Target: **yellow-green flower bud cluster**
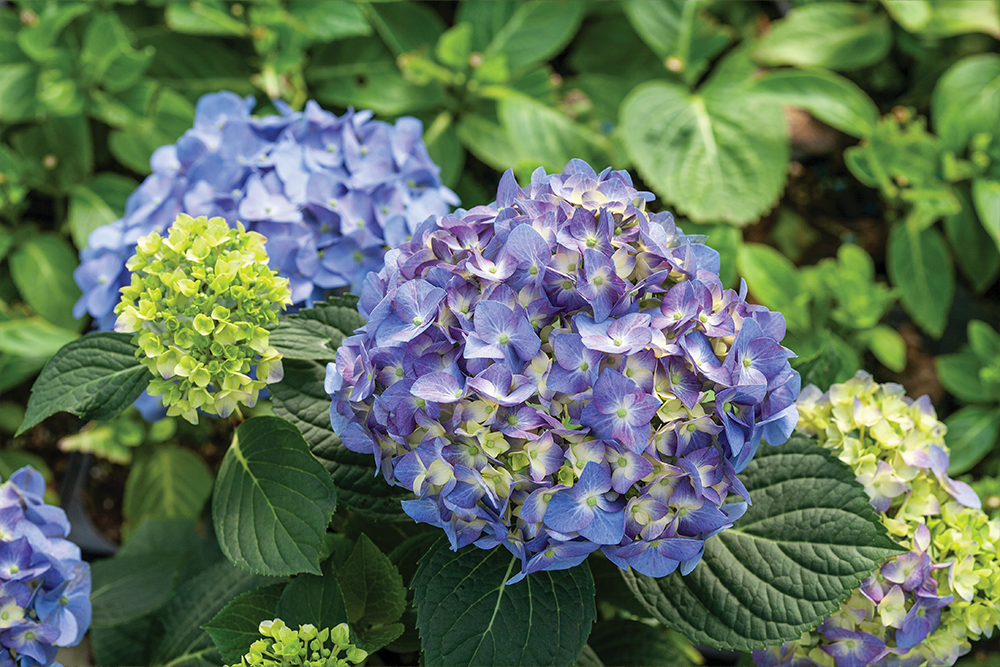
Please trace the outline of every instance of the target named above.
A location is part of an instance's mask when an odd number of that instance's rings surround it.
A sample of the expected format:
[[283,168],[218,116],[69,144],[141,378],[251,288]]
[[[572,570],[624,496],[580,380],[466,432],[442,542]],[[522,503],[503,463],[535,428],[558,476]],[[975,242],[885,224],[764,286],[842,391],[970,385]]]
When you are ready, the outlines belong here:
[[[928,398],[907,399],[900,385],[875,383],[869,374],[860,371],[854,378],[823,393],[815,387],[804,388],[797,402],[800,416],[797,430],[816,438],[854,470],[893,539],[912,552],[889,560],[874,574],[816,630],[778,649],[754,655],[758,664],[796,664],[842,664],[836,638],[861,637],[884,646],[880,661],[888,654],[900,664],[950,665],[970,649],[970,641],[990,636],[1000,623],[1000,519],[991,519],[981,508],[977,494],[966,484],[947,477],[948,458],[944,438],[946,427],[939,421]],[[940,620],[917,645],[897,643],[914,599],[910,592],[905,603],[897,582],[906,590],[920,579],[908,567],[917,566],[926,553],[930,562],[919,594],[941,600]],[[949,595],[953,601],[943,606]]]
[[259,631],[264,638],[254,642],[239,664],[229,667],[349,667],[363,662],[367,657],[367,652],[354,646],[350,641],[348,624],[342,623],[333,628],[318,629],[311,624],[301,625],[298,630],[291,629],[280,618],[259,623]]
[[170,416],[180,416],[196,424],[198,409],[226,417],[241,403],[253,407],[263,386],[282,380],[281,355],[269,344],[267,326],[276,323],[279,312],[290,302],[289,282],[270,269],[262,235],[246,231],[241,222],[232,230],[223,218],[194,218],[180,213],[165,239],[155,232],[138,240],[136,252],[125,265],[131,272],[131,284],[121,289],[121,299],[116,308],[115,331],[136,333],[132,340],[139,348],[137,355],[156,377],[149,385],[148,394],[159,395]]

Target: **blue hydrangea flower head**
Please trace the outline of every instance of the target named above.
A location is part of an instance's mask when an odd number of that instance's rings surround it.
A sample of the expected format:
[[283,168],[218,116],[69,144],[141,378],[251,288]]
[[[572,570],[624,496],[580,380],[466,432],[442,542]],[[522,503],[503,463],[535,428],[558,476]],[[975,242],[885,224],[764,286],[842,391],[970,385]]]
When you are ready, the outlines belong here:
[[358,293],[366,272],[381,269],[385,251],[410,237],[418,225],[429,216],[446,214],[459,201],[452,191],[442,185],[438,168],[431,160],[422,139],[422,124],[412,117],[398,118],[393,125],[372,119],[371,111],[349,111],[340,118],[311,101],[298,113],[279,100],[275,101],[281,116],[252,117],[255,100],[224,91],[203,96],[197,103],[194,124],[175,144],[158,148],[150,159],[152,172],[128,199],[124,217],[91,233],[74,276],[83,293],[74,310],[76,317],[89,313],[103,330],[112,329],[119,288],[128,286],[130,273],[124,262],[134,253],[137,240],[155,231],[163,234],[180,212],[195,217],[222,217],[234,228],[237,220],[266,237],[272,268],[290,281],[293,302],[299,305],[324,296],[330,289],[349,288]]
[[[413,519],[442,527],[456,549],[473,542],[482,549],[503,545],[523,561],[513,582],[534,571],[573,567],[599,548],[616,564],[653,576],[690,571],[701,558],[705,539],[732,525],[750,501],[736,474],[749,462],[763,439],[775,446],[785,441],[796,424],[799,377],[787,363],[791,353],[780,345],[785,330],[783,317],[745,301],[745,293],[722,288],[718,253],[675,227],[671,214],[646,211],[651,194],[635,190],[627,171],[597,172],[580,160],[571,160],[559,175],[537,170],[523,189],[509,171],[500,180],[496,202],[423,221],[410,241],[387,253],[385,268],[366,277],[358,307],[369,323],[343,342],[327,370],[326,389],[332,395],[331,422],[347,448],[372,455],[387,481],[410,489],[418,498],[402,504]],[[732,492],[743,501],[726,502]]]
[[79,548],[66,539],[70,526],[62,509],[44,504],[45,483],[41,474],[28,466],[14,472],[0,487],[0,663],[22,667],[53,664],[58,647],[74,646],[82,640],[91,620],[91,582],[89,565],[82,560]]

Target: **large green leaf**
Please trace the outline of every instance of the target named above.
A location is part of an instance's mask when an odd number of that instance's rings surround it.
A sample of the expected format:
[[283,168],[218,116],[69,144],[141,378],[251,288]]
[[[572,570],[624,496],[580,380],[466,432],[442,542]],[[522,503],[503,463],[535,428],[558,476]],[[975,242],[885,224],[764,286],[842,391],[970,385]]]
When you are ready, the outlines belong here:
[[825,69],[815,68],[806,70],[798,69],[783,69],[770,72],[757,84],[757,91],[773,96],[783,104],[808,110],[813,116],[827,124],[852,136],[860,138],[868,136],[874,131],[880,116],[877,106],[862,89],[851,81]]
[[312,40],[327,42],[354,36],[365,36],[372,33],[372,29],[365,19],[364,13],[357,4],[348,2],[318,3],[311,0],[291,0],[288,4],[288,13],[300,22],[295,28],[307,35]]
[[323,538],[336,504],[336,490],[330,476],[310,452],[307,444],[293,424],[277,417],[256,417],[245,422],[238,428],[218,474],[212,505],[213,521],[221,549],[231,562],[250,572],[279,575],[307,572],[319,574],[319,559]]
[[276,607],[276,617],[281,619],[289,626],[294,628],[300,625],[311,624],[318,628],[332,628],[342,623],[349,622],[343,594],[337,580],[336,574],[333,570],[333,563],[331,558],[322,565],[322,576],[307,574],[297,576],[284,590]]
[[883,4],[895,20],[908,31],[929,37],[946,37],[969,32],[982,32],[1000,39],[1000,9],[995,2],[983,2],[979,0],[949,0],[945,2],[936,2],[932,0],[881,0]]
[[773,23],[770,30],[762,37],[754,55],[765,64],[776,65],[816,66],[837,70],[852,70],[875,64],[885,57],[893,43],[889,19],[883,15],[874,15],[863,5],[845,2],[825,2],[796,7],[784,18]]
[[369,22],[375,29],[395,56],[419,49],[424,46],[433,46],[446,27],[440,17],[430,8],[416,3],[404,2],[384,3],[365,4],[364,8]]
[[0,106],[0,120],[9,123],[30,119],[35,116],[37,103],[36,93],[38,86],[38,67],[32,63],[23,62],[4,64],[0,65],[0,98],[4,99],[4,104]]
[[1000,241],[996,242],[991,238],[984,225],[980,223],[966,190],[956,188],[954,192],[962,207],[958,213],[946,216],[944,220],[944,226],[948,241],[953,249],[960,249],[961,260],[958,264],[959,269],[977,293],[981,293],[994,283],[1000,273]]
[[[290,584],[279,583],[260,587],[237,596],[227,604],[209,621],[200,628],[208,633],[226,664],[239,664],[242,656],[247,653],[251,644],[261,638],[258,625],[263,621],[282,617],[277,612],[282,593]],[[297,624],[283,618],[290,627],[297,628]]]
[[340,297],[328,302],[320,302],[309,308],[283,318],[270,337],[270,343],[274,346],[288,359],[331,361],[335,360],[336,350],[343,338],[353,334],[354,330],[365,325],[365,318],[357,311],[356,299]]
[[941,235],[936,229],[931,228],[915,231],[911,225],[897,224],[890,230],[887,252],[887,269],[894,286],[900,290],[902,303],[914,321],[935,338],[939,338],[944,331],[954,292],[955,284],[954,267]]
[[93,610],[92,626],[96,628],[115,626],[143,616],[160,608],[170,599],[183,566],[182,555],[174,553],[161,553],[130,556],[118,556],[93,563],[92,568],[93,584],[91,598]]
[[345,564],[337,572],[348,618],[351,623],[361,627],[392,623],[398,620],[404,610],[406,599],[406,592],[399,572],[389,559],[366,535],[362,534],[356,543],[353,551]]
[[456,128],[459,137],[463,145],[477,158],[498,171],[502,171],[511,168],[519,162],[520,158],[519,152],[515,149],[503,128],[499,124],[488,118],[475,114],[463,114]]
[[138,184],[134,179],[117,174],[105,172],[98,175],[90,182],[77,186],[71,194],[69,213],[69,225],[73,240],[77,247],[82,249],[87,247],[89,234],[99,227],[112,223],[123,215],[126,199],[136,188]]
[[786,122],[779,103],[769,97],[755,93],[751,85],[753,68],[743,51],[736,51],[720,65],[706,85],[694,95],[681,85],[665,81],[652,81],[639,85],[622,103],[620,114],[625,148],[644,179],[676,209],[696,221],[746,224],[756,219],[774,205],[784,185],[789,155]]
[[212,473],[204,459],[191,450],[172,444],[156,444],[143,447],[137,454],[126,482],[122,510],[128,529],[133,530],[148,519],[197,518],[212,491],[213,481]]
[[32,317],[0,322],[0,351],[23,357],[49,357],[53,355],[66,345],[80,338],[79,333],[59,327],[40,317]]
[[992,450],[1000,437],[1000,410],[995,406],[974,405],[964,407],[944,420],[948,430],[945,437],[950,453],[949,475],[956,476],[966,472],[971,469]]
[[66,240],[56,234],[46,234],[34,237],[19,246],[9,259],[11,275],[26,303],[37,313],[54,324],[67,329],[79,330],[82,322],[73,317],[73,307],[81,293],[73,278],[73,271],[78,263],[76,254]]
[[990,398],[987,388],[980,379],[980,371],[983,365],[982,360],[969,348],[963,348],[959,352],[936,357],[935,364],[937,375],[944,388],[963,401],[973,403],[988,402]]
[[46,365],[33,387],[20,433],[59,411],[67,411],[89,420],[108,420],[119,414],[134,402],[145,389],[152,375],[135,357],[136,347],[130,341],[132,336],[121,333],[102,332],[89,334],[65,346]]
[[331,398],[324,389],[325,366],[313,361],[286,360],[283,364],[285,374],[282,382],[270,387],[275,414],[290,421],[301,431],[312,452],[330,473],[338,491],[338,499],[341,504],[364,515],[383,520],[410,521],[402,511],[399,501],[414,497],[407,490],[389,485],[375,468],[374,458],[369,454],[361,454],[348,450],[332,430],[330,419]]
[[442,537],[423,557],[411,586],[418,613],[417,620],[425,663],[444,666],[459,665],[571,665],[580,656],[596,616],[593,579],[586,563],[568,570],[536,572],[513,585],[504,584],[519,568],[519,560],[504,549],[480,550],[470,545],[456,552],[450,551],[448,540]]
[[227,11],[224,2],[202,1],[196,2],[168,2],[164,18],[168,27],[175,32],[198,35],[225,36],[234,36],[238,37],[249,36],[250,28],[246,23],[235,18]]
[[746,280],[750,292],[759,303],[783,314],[790,328],[797,331],[806,331],[809,327],[809,313],[805,306],[807,296],[802,291],[803,282],[794,265],[783,255],[773,248],[762,244],[747,243],[740,246],[737,255],[737,268],[741,276]]
[[935,86],[931,105],[933,125],[936,133],[940,136],[945,147],[957,153],[963,150],[973,134],[981,132],[996,132],[1000,124],[1000,54],[986,53],[967,57],[952,65],[938,80]]
[[654,617],[693,640],[721,648],[745,650],[796,639],[836,609],[842,600],[887,557],[905,551],[890,539],[852,470],[811,439],[797,435],[776,449],[765,445],[740,475],[754,502],[734,527],[707,541],[703,559],[687,577],[676,573],[655,580],[628,569],[623,578]]
[[984,178],[978,178],[973,181],[972,195],[981,224],[1000,251],[1000,182]]
[[689,640],[679,633],[659,626],[652,626],[640,621],[618,618],[599,622],[594,627],[588,640],[588,644],[604,664],[620,666],[675,667],[693,667],[701,663],[700,656]]

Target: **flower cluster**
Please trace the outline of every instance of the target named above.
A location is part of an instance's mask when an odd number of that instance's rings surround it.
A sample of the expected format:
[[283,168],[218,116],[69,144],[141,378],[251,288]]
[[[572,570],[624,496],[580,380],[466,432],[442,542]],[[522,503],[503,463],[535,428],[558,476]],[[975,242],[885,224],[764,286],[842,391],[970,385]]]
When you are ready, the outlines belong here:
[[263,235],[245,230],[241,222],[232,230],[224,218],[195,218],[180,213],[165,239],[157,231],[139,239],[135,254],[126,263],[132,282],[121,290],[121,300],[116,307],[116,332],[137,332],[133,339],[142,362],[156,377],[146,389],[151,396],[161,395],[170,417],[179,415],[197,424],[197,409],[227,417],[240,402],[252,407],[264,385],[282,380],[281,356],[269,343],[268,325],[277,323],[277,314],[290,302],[288,280],[277,276],[269,267]]
[[45,482],[41,474],[29,466],[15,472],[0,488],[0,664],[23,667],[52,664],[59,646],[73,646],[81,641],[91,621],[91,581],[89,565],[82,561],[79,547],[65,539],[71,528],[62,509],[44,504]]
[[373,113],[349,111],[339,118],[310,101],[303,112],[294,112],[279,99],[274,102],[282,115],[254,118],[249,114],[255,103],[227,91],[203,96],[197,104],[194,125],[175,144],[158,148],[151,158],[152,173],[128,199],[124,217],[91,233],[74,276],[83,293],[74,310],[76,318],[90,312],[104,331],[111,328],[118,290],[130,283],[126,260],[133,254],[138,239],[155,231],[163,233],[179,213],[224,218],[233,227],[237,219],[266,237],[273,268],[290,280],[293,303],[299,304],[324,295],[326,289],[350,286],[357,292],[366,272],[380,269],[385,249],[402,243],[427,216],[446,213],[459,200],[441,184],[438,167],[430,160],[422,140],[422,124],[414,118],[402,117],[392,125],[371,119]]
[[750,500],[736,475],[752,458],[762,438],[774,446],[785,441],[796,423],[799,377],[788,365],[789,352],[779,344],[786,330],[782,316],[745,302],[744,294],[722,288],[718,253],[676,229],[670,213],[648,214],[644,205],[653,195],[635,190],[627,172],[606,170],[598,174],[581,160],[572,160],[560,175],[537,170],[523,190],[508,171],[500,181],[496,203],[423,222],[410,242],[387,254],[385,269],[366,278],[358,307],[369,323],[342,343],[326,375],[333,427],[349,450],[372,454],[387,480],[412,490],[419,498],[402,503],[410,517],[445,529],[455,549],[471,543],[486,549],[502,544],[523,561],[519,578],[533,571],[571,568],[600,547],[614,563],[654,576],[690,571],[701,557],[705,539],[727,527],[745,510],[746,503],[724,503],[730,490]]
[[[349,667],[353,664],[361,664],[367,657],[367,652],[354,646],[349,639],[349,627],[347,623],[342,623],[332,629],[328,628],[319,631],[311,624],[300,626],[298,631],[292,630],[280,618],[259,623],[259,632],[266,638],[255,641],[251,646],[249,652],[242,657],[240,664],[232,667]],[[325,645],[329,639],[332,647]]]
[[855,471],[891,536],[910,552],[888,560],[853,593],[817,630],[782,646],[753,652],[756,665],[795,667],[820,664],[824,667],[950,665],[971,648],[968,640],[990,635],[1000,621],[1000,520],[990,520],[980,508],[979,498],[967,484],[947,477],[949,458],[943,439],[945,431],[926,395],[915,401],[905,397],[901,385],[875,383],[869,375],[861,371],[853,379],[822,393],[813,385],[804,389],[798,401],[801,431],[817,438]]

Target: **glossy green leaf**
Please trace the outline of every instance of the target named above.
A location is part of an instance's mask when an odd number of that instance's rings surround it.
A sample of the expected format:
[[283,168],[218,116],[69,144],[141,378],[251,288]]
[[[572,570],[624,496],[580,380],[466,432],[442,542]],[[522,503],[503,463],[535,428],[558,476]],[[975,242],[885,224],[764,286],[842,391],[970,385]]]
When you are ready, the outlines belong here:
[[32,63],[11,63],[0,65],[0,99],[4,99],[4,104],[0,105],[0,120],[9,123],[30,119],[35,116],[37,103],[38,71],[37,66]]
[[132,48],[127,29],[115,13],[107,13],[96,13],[88,25],[80,55],[81,67],[88,80],[95,83],[100,82],[105,89],[112,91],[120,91],[129,88],[139,80],[148,68],[156,50],[150,47],[140,52]]
[[78,339],[80,335],[76,332],[58,327],[39,317],[33,317],[4,322],[0,323],[0,352],[26,357],[48,357],[54,355],[64,346]]
[[122,511],[129,530],[133,530],[148,519],[195,518],[199,516],[204,505],[211,493],[213,485],[213,475],[203,458],[191,450],[172,444],[156,444],[141,448],[135,458],[127,479],[122,506]]
[[73,20],[91,10],[88,2],[62,2],[58,3],[46,3],[43,10],[38,13],[38,22],[17,32],[17,44],[24,53],[33,60],[40,63],[46,63],[58,57],[58,51],[54,46],[59,36]]
[[443,666],[462,665],[571,665],[580,656],[596,616],[593,579],[586,563],[567,570],[537,572],[512,585],[504,584],[520,567],[519,560],[504,549],[481,550],[470,545],[456,552],[450,550],[448,540],[442,537],[423,557],[411,586],[418,612],[417,621],[426,663]]
[[724,649],[747,650],[798,638],[837,608],[845,596],[888,557],[904,551],[890,539],[852,470],[811,439],[798,435],[779,447],[764,445],[740,476],[754,502],[735,526],[706,541],[703,559],[687,577],[677,572],[657,580],[629,570],[623,574],[628,586],[659,621],[696,641]]
[[973,181],[972,194],[978,216],[983,227],[1000,251],[1000,182],[984,178],[978,178]]
[[571,158],[580,158],[593,165],[606,165],[608,157],[601,147],[602,138],[587,128],[576,123],[563,113],[525,96],[513,95],[500,100],[497,108],[500,124],[517,156],[517,163],[506,166],[524,169],[529,173],[539,166],[544,166],[549,173],[560,173]]
[[1000,273],[1000,250],[978,218],[971,202],[965,191],[956,189],[955,194],[963,209],[958,213],[944,217],[944,226],[948,241],[954,251],[960,253],[961,259],[958,263],[958,268],[973,287],[977,293],[982,293],[994,283]]
[[91,601],[93,608],[92,626],[96,628],[115,626],[143,616],[160,608],[169,600],[175,589],[183,564],[181,556],[175,553],[159,553],[116,557],[92,563],[92,585]]
[[444,32],[439,39],[435,47],[435,54],[440,62],[462,72],[467,67],[471,50],[472,28],[471,23],[460,22]]
[[503,171],[517,164],[520,158],[518,151],[514,148],[507,134],[499,124],[487,118],[474,114],[467,114],[462,116],[456,129],[463,145],[477,158],[498,171]]
[[433,46],[445,29],[443,21],[431,8],[415,3],[405,2],[364,4],[364,8],[369,22],[375,29],[395,56],[419,49],[423,46]]
[[678,211],[697,221],[745,224],[756,219],[773,206],[783,189],[789,156],[789,148],[785,120],[779,104],[768,97],[753,92],[746,69],[753,70],[743,51],[736,51],[717,68],[709,82],[694,95],[679,85],[664,81],[652,81],[640,85],[623,101],[620,113],[622,134],[627,152],[644,179]]
[[940,233],[935,229],[927,229],[917,232],[910,225],[896,224],[890,232],[887,251],[887,270],[894,286],[900,290],[902,303],[909,314],[917,324],[935,338],[939,338],[943,333],[954,293],[955,283],[954,268]]
[[81,249],[88,247],[88,238],[91,232],[122,217],[127,197],[135,190],[138,184],[134,179],[117,174],[105,172],[98,175],[90,182],[75,187],[71,195],[69,209],[69,225],[74,244]]
[[348,622],[348,616],[343,595],[331,559],[322,565],[322,576],[307,574],[297,576],[284,590],[276,607],[276,618],[281,618],[290,628],[306,624],[311,624],[318,628],[332,628],[342,623]]
[[197,35],[228,36],[244,37],[250,35],[250,28],[242,21],[235,18],[227,11],[224,3],[201,0],[196,2],[167,2],[166,11],[164,16],[167,27],[176,32]]
[[957,153],[961,152],[974,134],[981,132],[997,133],[1000,122],[1000,56],[992,52],[965,57],[950,67],[936,82],[931,103],[931,116],[935,131],[941,138],[946,148]]
[[[711,59],[720,53],[731,41],[731,31],[721,27],[700,10],[701,2],[687,2],[683,0],[629,0],[622,5],[630,23],[646,45],[659,56],[661,68],[660,73],[679,72],[686,83],[691,84],[705,71]],[[669,70],[662,70],[665,65]]]
[[988,364],[1000,358],[1000,334],[985,322],[978,320],[971,320],[969,324],[967,330],[970,347],[983,364]]
[[[279,601],[283,592],[290,584],[279,583],[265,586],[251,590],[238,596],[229,602],[209,621],[200,627],[208,633],[226,664],[239,664],[242,656],[247,653],[251,644],[262,638],[259,631],[259,625],[263,621],[282,617],[277,613]],[[283,618],[290,627],[299,627]]]
[[83,323],[72,316],[73,307],[81,293],[73,278],[73,271],[78,263],[76,254],[66,240],[56,234],[44,234],[32,238],[21,244],[10,257],[10,268],[13,279],[26,303],[37,313],[52,323],[67,329],[78,330]]
[[701,657],[689,640],[679,633],[661,626],[652,626],[640,621],[620,618],[596,622],[587,643],[605,665],[624,666],[671,667],[694,667],[701,664]]
[[[492,14],[492,36],[487,45],[481,48],[484,56],[490,58],[503,53],[512,72],[543,61],[560,52],[576,33],[585,12],[585,6],[577,2],[551,2],[544,0],[532,0],[524,2],[501,2],[492,7],[470,7],[463,16],[464,20],[475,20],[470,14],[485,10]],[[504,19],[498,18],[502,12]]]
[[361,534],[351,555],[337,574],[346,607],[347,616],[352,624],[361,627],[393,623],[399,619],[405,607],[406,593],[400,574],[392,563],[366,535]]
[[938,378],[946,390],[964,402],[977,403],[987,402],[990,398],[987,388],[980,380],[980,373],[983,363],[970,348],[964,348],[958,352],[935,357],[935,365]]
[[739,247],[737,255],[737,268],[741,276],[746,280],[750,292],[757,301],[773,310],[782,312],[790,329],[803,331],[809,328],[809,315],[804,305],[806,296],[802,292],[802,281],[794,265],[780,253],[768,245],[745,243]]
[[289,422],[276,417],[256,417],[245,422],[238,428],[218,474],[212,505],[213,521],[221,550],[231,562],[250,572],[280,575],[304,572],[319,573],[319,557],[323,538],[336,504],[336,490],[329,474],[312,455],[300,432]]
[[371,35],[372,29],[365,18],[364,13],[356,3],[348,2],[319,3],[312,0],[291,0],[288,4],[288,13],[300,22],[296,27],[312,40],[327,42],[350,37]]
[[898,373],[902,372],[906,365],[906,343],[897,331],[886,325],[879,325],[866,333],[868,347],[879,362],[894,372]]
[[870,135],[874,131],[880,116],[877,106],[864,91],[850,80],[824,69],[815,68],[806,70],[794,69],[782,69],[769,72],[757,85],[757,91],[773,96],[783,104],[804,109],[823,122],[852,136],[860,138]]
[[289,420],[301,431],[312,452],[329,472],[338,490],[338,501],[345,506],[366,516],[383,520],[411,521],[402,511],[399,501],[414,497],[407,490],[389,485],[380,473],[376,472],[374,458],[369,454],[361,454],[348,450],[332,430],[330,420],[330,397],[324,389],[325,365],[311,361],[288,360],[283,363],[285,374],[283,382],[269,386],[276,415]]
[[765,64],[774,65],[816,66],[836,70],[853,70],[878,63],[886,56],[893,41],[889,19],[883,15],[873,14],[865,6],[847,2],[825,2],[796,7],[784,18],[774,22],[769,30],[759,41],[754,56]]
[[818,343],[813,353],[808,356],[802,353],[798,342],[791,336],[787,336],[782,343],[801,356],[793,361],[793,367],[800,372],[803,387],[811,384],[821,387],[828,387],[833,384],[844,382],[854,376],[862,365],[857,351],[849,345],[841,338],[827,329],[817,334]]
[[108,420],[119,414],[134,402],[145,389],[152,376],[146,367],[141,365],[135,355],[137,348],[132,344],[130,335],[110,332],[90,333],[65,346],[46,365],[34,386],[28,402],[25,419],[18,433],[22,432],[58,411],[66,411],[89,420]]
[[881,0],[883,4],[895,20],[908,31],[929,37],[946,37],[969,32],[982,32],[1000,38],[1000,11],[995,2],[982,2],[978,0],[949,0],[945,2],[936,2],[932,0]]
[[970,405],[959,410],[944,420],[947,430],[945,441],[949,449],[950,461],[948,472],[949,476],[957,476],[970,470],[992,450],[1000,437],[1000,410],[996,406]]

